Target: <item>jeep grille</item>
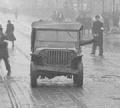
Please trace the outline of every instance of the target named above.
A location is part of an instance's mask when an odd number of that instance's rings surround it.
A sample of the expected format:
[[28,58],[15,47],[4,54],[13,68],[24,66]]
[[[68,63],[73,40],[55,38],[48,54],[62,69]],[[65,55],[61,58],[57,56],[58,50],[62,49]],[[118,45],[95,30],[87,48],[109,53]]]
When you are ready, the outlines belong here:
[[71,63],[71,61],[75,55],[76,55],[74,51],[70,51],[60,50],[47,50],[46,55],[46,64],[51,65],[67,65]]

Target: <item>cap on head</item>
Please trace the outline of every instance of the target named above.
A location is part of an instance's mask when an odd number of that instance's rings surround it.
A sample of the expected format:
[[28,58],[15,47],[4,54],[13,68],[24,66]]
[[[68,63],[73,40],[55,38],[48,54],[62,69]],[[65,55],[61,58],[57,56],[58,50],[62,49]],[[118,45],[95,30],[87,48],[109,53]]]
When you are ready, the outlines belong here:
[[100,19],[100,16],[98,15],[95,16],[96,19]]
[[10,19],[9,21],[8,19],[8,23],[11,23]]
[[2,25],[0,23],[0,28],[2,28]]

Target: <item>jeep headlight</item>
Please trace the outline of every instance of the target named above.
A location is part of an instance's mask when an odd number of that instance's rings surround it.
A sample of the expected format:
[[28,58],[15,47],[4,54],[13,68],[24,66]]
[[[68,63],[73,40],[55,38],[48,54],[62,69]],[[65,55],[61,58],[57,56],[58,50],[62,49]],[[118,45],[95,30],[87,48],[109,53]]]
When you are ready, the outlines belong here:
[[43,60],[41,55],[33,54],[31,54],[31,61],[33,62],[37,65],[43,65]]

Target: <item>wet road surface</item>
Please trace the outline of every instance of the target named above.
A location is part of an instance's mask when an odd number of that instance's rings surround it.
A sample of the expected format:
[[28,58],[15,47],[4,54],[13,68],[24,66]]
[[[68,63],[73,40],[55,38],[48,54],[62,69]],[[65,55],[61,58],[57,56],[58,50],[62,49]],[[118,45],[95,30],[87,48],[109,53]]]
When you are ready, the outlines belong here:
[[[66,107],[73,108],[120,108],[120,64],[119,45],[120,39],[119,35],[110,35],[105,37],[104,40],[104,46],[105,50],[104,57],[100,57],[96,55],[95,57],[91,56],[90,54],[91,50],[91,46],[87,46],[82,49],[83,50],[84,74],[84,84],[83,89],[77,88],[73,85],[73,81],[64,77],[57,77],[51,80],[47,79],[44,80],[38,79],[38,82],[39,86],[33,90],[30,86],[30,81],[29,76],[30,68],[29,63],[30,65],[30,28],[28,28],[24,25],[25,23],[18,24],[21,22],[19,21],[14,21],[15,26],[16,28],[15,33],[17,40],[15,44],[15,49],[13,50],[11,49],[11,45],[10,43],[9,49],[10,57],[10,61],[12,69],[12,77],[10,78],[6,78],[5,82],[9,85],[10,89],[12,89],[13,90],[16,102],[19,106],[19,108],[68,108]],[[5,66],[4,65],[2,61],[1,66],[1,71],[4,72],[3,76],[1,77],[0,84],[0,105],[4,108],[12,108],[10,100],[3,82],[2,79],[6,74]],[[1,19],[4,24],[6,20],[3,17],[3,19]]]

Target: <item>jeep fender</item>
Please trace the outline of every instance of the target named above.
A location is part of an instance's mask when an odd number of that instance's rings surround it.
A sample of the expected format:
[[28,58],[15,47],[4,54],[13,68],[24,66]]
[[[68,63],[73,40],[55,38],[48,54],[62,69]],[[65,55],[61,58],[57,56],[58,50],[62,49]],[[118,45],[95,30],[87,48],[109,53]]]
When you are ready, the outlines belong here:
[[30,75],[34,74],[34,73],[36,70],[35,66],[33,62],[31,62],[30,65]]
[[[80,70],[80,68],[83,68],[82,57],[82,55],[75,57],[71,62],[71,68],[75,70],[79,70],[78,69]],[[80,64],[81,64],[81,65],[80,66]]]

